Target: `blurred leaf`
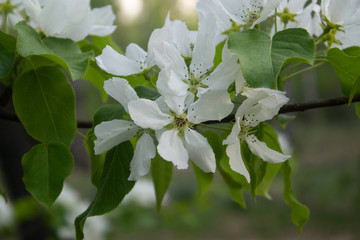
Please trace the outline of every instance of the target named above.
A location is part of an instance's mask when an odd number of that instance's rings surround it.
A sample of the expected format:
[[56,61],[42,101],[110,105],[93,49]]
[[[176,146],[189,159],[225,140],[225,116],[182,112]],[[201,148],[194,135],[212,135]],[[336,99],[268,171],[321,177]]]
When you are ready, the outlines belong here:
[[13,101],[16,113],[27,131],[32,137],[39,141],[44,143],[61,142],[69,147],[75,135],[77,126],[75,112],[75,98],[73,90],[64,73],[56,67],[41,67],[41,68],[26,72],[19,76],[15,81],[13,87]]
[[220,43],[216,46],[215,58],[214,56],[214,62],[213,69],[214,69],[221,63],[222,59],[222,53],[225,43],[225,41],[224,41]]
[[151,164],[151,169],[152,177],[154,185],[157,205],[157,209],[160,210],[161,208],[163,198],[167,190],[172,177],[172,172],[173,166],[171,162],[165,160],[158,154],[152,159]]
[[87,70],[83,77],[90,82],[98,89],[101,94],[102,100],[104,102],[107,100],[108,96],[103,87],[104,85],[104,81],[107,80],[111,78],[111,75],[108,74],[101,70],[96,63],[97,62],[91,61]]
[[35,146],[27,153],[22,157],[22,164],[24,172],[23,180],[27,190],[30,192],[35,199],[45,204],[50,208],[61,192],[63,187],[63,183],[65,178],[70,175],[73,169],[73,158],[67,147],[61,143],[52,143],[48,144],[39,144]]
[[314,41],[306,30],[294,28],[278,32],[270,40],[270,36],[264,32],[254,29],[241,32],[235,32],[230,35],[228,43],[228,48],[233,52],[237,54],[240,60],[241,68],[245,78],[251,87],[263,87],[276,88],[276,81],[281,68],[292,61],[298,61],[312,64],[315,56],[315,50]]
[[[0,32],[0,79],[5,78],[10,72],[15,62],[16,52],[16,38],[1,31]],[[5,83],[5,82],[1,80],[1,82]]]
[[355,105],[356,109],[356,113],[359,118],[360,118],[360,103],[356,103]]
[[289,161],[285,161],[282,165],[282,173],[284,180],[284,187],[283,198],[285,202],[285,203],[289,205],[291,209],[291,218],[293,223],[298,226],[299,232],[300,233],[304,224],[306,223],[309,217],[310,213],[308,208],[304,205],[298,202],[296,198],[294,196],[292,192],[291,185],[291,168],[289,164]]
[[1,186],[0,184],[0,195],[4,197],[2,198],[6,199],[4,200],[7,201],[7,199],[6,195]]
[[296,117],[297,116],[293,115],[280,114],[276,116],[277,121],[278,121],[283,128],[285,128],[288,123],[296,118]]
[[357,80],[351,89],[349,96],[349,103],[350,105],[354,97],[358,94],[360,94],[360,78],[359,76]]
[[145,86],[137,86],[136,85],[135,90],[137,94],[140,98],[145,98],[153,100],[157,99],[160,95],[155,89]]
[[[337,48],[333,48],[328,51],[327,59],[334,69],[340,80],[341,88],[344,95],[348,96],[352,93],[354,95],[360,91],[356,86],[356,82],[357,82],[360,76],[360,55],[355,55],[358,49],[356,48],[352,48],[345,50],[341,50]],[[357,92],[354,93],[355,89]]]
[[77,44],[73,41],[69,39],[63,39],[51,37],[41,38],[37,32],[31,27],[24,22],[19,22],[15,27],[19,34],[17,44],[17,50],[21,56],[25,57],[33,55],[40,55],[49,59],[55,62],[68,71],[71,76],[73,80],[80,78],[86,71],[89,62],[89,58],[93,56],[92,52],[82,53],[80,49]]
[[84,239],[83,229],[86,219],[92,216],[102,215],[111,211],[118,206],[126,195],[130,192],[136,181],[127,181],[130,174],[130,165],[133,155],[133,148],[130,142],[126,141],[107,152],[104,168],[100,184],[96,195],[89,207],[75,219],[76,239]]
[[199,196],[202,196],[209,188],[213,181],[214,175],[215,174],[210,172],[208,173],[207,173],[202,170],[193,163],[192,163],[199,188]]
[[101,123],[101,122],[114,120],[115,119],[122,119],[122,118],[126,113],[122,105],[120,104],[107,104],[102,106],[95,112],[93,120],[94,121],[93,125],[95,126]]
[[96,36],[92,35],[91,38],[93,44],[101,51],[108,45],[110,46],[116,51],[121,54],[123,54],[123,52],[119,46],[112,40],[112,36],[110,35],[105,36],[101,37],[102,36]]

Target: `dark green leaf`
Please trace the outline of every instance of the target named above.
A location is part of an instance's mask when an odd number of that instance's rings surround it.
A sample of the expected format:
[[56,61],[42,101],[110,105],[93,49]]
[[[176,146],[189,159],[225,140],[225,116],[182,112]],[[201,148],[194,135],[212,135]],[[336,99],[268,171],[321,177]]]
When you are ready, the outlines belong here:
[[75,102],[75,98],[73,90],[64,73],[55,67],[44,67],[26,72],[17,78],[14,83],[13,90],[13,100],[16,113],[27,131],[32,137],[39,141],[44,143],[61,142],[69,146],[74,138],[76,131]]
[[239,58],[243,74],[248,83],[253,87],[263,87],[276,88],[276,83],[278,75],[283,65],[285,65],[291,61],[295,60],[311,64],[314,62],[315,49],[313,40],[306,30],[293,28],[278,32],[270,40],[270,36],[264,32],[259,31],[255,29],[239,32],[232,33],[229,38],[228,47],[231,51],[237,54]]
[[130,165],[133,155],[133,149],[131,143],[127,141],[122,143],[116,147],[107,152],[104,168],[99,188],[95,197],[87,210],[78,216],[75,221],[76,239],[84,239],[83,231],[83,227],[87,218],[93,216],[102,215],[111,211],[118,206],[126,195],[130,192],[136,181],[127,181],[130,174]]
[[120,104],[108,104],[101,106],[96,112],[94,116],[94,126],[98,125],[99,124],[104,121],[110,121],[116,119],[121,119],[126,113],[122,105]]
[[90,82],[100,91],[102,98],[102,100],[105,102],[107,100],[108,96],[103,87],[104,85],[104,81],[110,78],[111,78],[111,76],[107,74],[98,67],[95,62],[92,61],[87,69],[87,70],[83,77]]
[[167,190],[172,177],[172,171],[173,167],[172,163],[167,161],[162,158],[158,154],[152,159],[151,164],[151,170],[153,182],[154,183],[157,206],[157,209],[160,210],[161,208],[163,198]]
[[155,89],[145,86],[139,86],[135,87],[136,94],[141,98],[145,98],[153,100],[157,99],[160,95]]
[[24,175],[23,180],[27,190],[31,193],[34,198],[50,207],[62,191],[64,179],[71,174],[73,167],[73,158],[67,147],[63,144],[59,143],[51,143],[49,144],[39,144],[35,146],[27,153],[22,157],[22,164],[24,171]]
[[15,27],[19,34],[17,44],[17,49],[20,55],[25,57],[33,55],[40,55],[49,59],[53,61],[58,64],[69,72],[73,80],[80,78],[86,71],[89,63],[89,59],[93,54],[90,52],[82,53],[80,49],[77,44],[73,41],[69,39],[62,39],[51,37],[44,38],[42,39],[36,31],[24,22],[19,22]]
[[354,97],[358,94],[360,94],[360,76],[356,81],[351,89],[349,96],[349,104],[351,103]]
[[[333,48],[328,51],[327,59],[334,69],[339,78],[343,94],[349,96],[352,90],[354,91],[360,89],[357,89],[356,84],[360,76],[360,56],[354,54],[357,52],[357,48],[353,48],[345,50],[341,50],[337,48]],[[359,93],[359,91],[356,92]],[[355,90],[354,88],[355,85]]]
[[355,105],[356,109],[356,113],[359,118],[360,118],[360,103],[356,103]]
[[0,79],[6,77],[10,72],[15,62],[16,50],[16,39],[14,36],[3,33],[5,32],[0,31]]
[[282,164],[282,173],[284,180],[284,187],[283,198],[285,202],[285,203],[289,205],[291,209],[291,218],[293,223],[298,226],[299,231],[300,233],[304,224],[305,224],[309,217],[310,213],[308,208],[304,205],[298,202],[296,198],[294,196],[292,192],[291,183],[291,168],[289,164],[289,161],[287,161]]

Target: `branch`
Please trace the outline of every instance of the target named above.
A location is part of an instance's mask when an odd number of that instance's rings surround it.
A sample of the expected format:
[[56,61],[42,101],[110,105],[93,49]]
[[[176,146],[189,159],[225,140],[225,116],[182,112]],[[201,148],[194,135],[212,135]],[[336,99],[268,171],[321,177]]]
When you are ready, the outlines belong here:
[[[335,98],[322,100],[318,100],[300,103],[292,103],[284,105],[279,111],[279,113],[301,112],[312,109],[344,105],[348,103],[349,99],[348,97],[338,97],[340,98]],[[0,119],[12,121],[20,121],[15,113],[6,111],[0,109]],[[93,125],[93,121],[81,120],[77,120],[77,128],[91,128]],[[233,120],[235,116],[231,115],[220,121],[223,122],[229,122]],[[353,98],[352,103],[356,102],[360,102],[360,95],[358,95]],[[209,121],[205,123],[220,123],[217,121]]]

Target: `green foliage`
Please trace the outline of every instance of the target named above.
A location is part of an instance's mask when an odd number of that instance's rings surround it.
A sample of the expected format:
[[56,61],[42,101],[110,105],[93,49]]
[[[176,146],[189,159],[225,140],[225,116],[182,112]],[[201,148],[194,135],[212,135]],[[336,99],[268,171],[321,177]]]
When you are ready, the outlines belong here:
[[156,154],[155,158],[152,159],[151,164],[151,172],[155,190],[156,202],[157,209],[160,210],[161,208],[163,198],[167,190],[171,180],[172,176],[172,171],[173,167],[172,163],[165,160],[158,154]]
[[69,39],[62,39],[51,37],[41,38],[39,34],[32,28],[24,22],[19,22],[15,27],[19,34],[17,44],[17,49],[20,55],[24,57],[35,55],[40,55],[51,60],[65,69],[66,69],[74,80],[80,78],[86,71],[89,63],[89,59],[93,54],[90,52],[82,53],[80,49],[77,44],[73,41]]
[[127,181],[130,174],[130,162],[133,156],[133,148],[130,142],[127,141],[122,143],[116,147],[112,149],[107,153],[103,172],[96,196],[93,200],[88,209],[78,216],[75,221],[76,239],[84,239],[83,227],[87,218],[93,216],[101,215],[109,212],[118,206],[126,195],[130,192],[136,181]]
[[104,81],[112,77],[108,74],[101,70],[94,61],[91,61],[83,77],[94,85],[99,91],[104,102],[107,100],[108,96],[105,91],[103,87],[104,85]]
[[292,192],[291,183],[291,168],[289,164],[289,161],[287,161],[282,164],[282,173],[284,181],[284,187],[283,198],[285,202],[286,203],[290,206],[291,210],[291,218],[294,224],[298,226],[299,230],[299,234],[301,232],[302,228],[307,221],[309,217],[310,213],[308,208],[304,205],[298,202],[298,201],[294,196]]
[[282,67],[285,66],[292,61],[298,61],[310,64],[313,64],[315,52],[314,41],[305,29],[289,29],[276,33],[271,40],[270,36],[264,32],[253,29],[245,31],[232,33],[229,38],[228,47],[231,51],[237,54],[239,58],[242,71],[245,78],[251,87],[262,87],[277,88],[277,78]]
[[1,79],[6,77],[10,72],[15,62],[16,50],[16,38],[11,35],[6,34],[1,31],[0,32],[0,81],[3,82]]
[[35,199],[46,204],[49,208],[52,205],[62,191],[63,183],[64,179],[72,173],[73,165],[73,158],[67,147],[61,143],[51,143],[49,144],[39,144],[35,146],[27,153],[23,156],[22,161],[24,172],[23,180],[27,189]]
[[350,96],[350,92],[352,96],[356,95],[353,93],[359,92],[359,84],[356,84],[360,75],[360,48],[356,47],[352,47],[354,48],[350,48],[343,50],[337,48],[333,48],[328,51],[327,59],[334,69],[340,80],[341,87],[343,94]]
[[65,75],[62,71],[55,67],[42,67],[24,73],[15,80],[13,88],[13,101],[16,113],[27,131],[33,138],[43,143],[62,142],[69,147],[76,133],[75,99],[74,92]]
[[94,121],[93,124],[95,126],[99,124],[104,121],[110,121],[116,119],[122,119],[122,118],[126,113],[122,105],[120,104],[107,104],[102,106],[95,112],[93,120]]
[[134,88],[137,94],[140,98],[145,98],[153,100],[157,99],[160,95],[155,89],[145,86],[138,86]]
[[199,196],[202,196],[209,188],[213,181],[214,177],[214,173],[207,173],[203,171],[193,163],[192,164],[198,184],[199,188]]

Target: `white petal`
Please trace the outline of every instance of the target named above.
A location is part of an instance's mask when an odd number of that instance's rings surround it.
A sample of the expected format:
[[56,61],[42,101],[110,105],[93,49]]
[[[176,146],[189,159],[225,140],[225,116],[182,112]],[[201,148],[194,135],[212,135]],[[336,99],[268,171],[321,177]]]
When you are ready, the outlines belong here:
[[55,1],[47,1],[38,16],[38,23],[42,31],[46,34],[52,36],[56,36],[61,37],[65,28],[67,23],[64,19],[64,13],[66,14],[67,10],[66,6],[61,2]]
[[156,150],[154,142],[151,136],[146,132],[140,137],[140,138],[137,143],[133,158],[132,159],[130,165],[130,169],[131,173],[128,179],[128,180],[132,181],[136,181],[137,180],[142,176],[146,175],[149,171],[151,164],[151,159],[155,157],[156,153]]
[[263,11],[262,11],[260,16],[254,23],[254,25],[262,22],[274,14],[275,14],[275,10],[283,0],[269,0],[264,4]]
[[228,136],[223,142],[223,145],[229,145],[234,144],[238,142],[238,135],[240,134],[241,128],[240,123],[240,119],[236,119],[236,121],[233,126],[231,133]]
[[141,47],[134,43],[130,43],[127,47],[125,56],[129,59],[135,61],[142,62],[143,64],[146,60],[147,56],[147,54]]
[[116,28],[116,27],[113,23],[116,17],[112,11],[112,9],[111,5],[109,5],[99,8],[95,8],[90,12],[93,16],[93,25],[90,30],[90,35],[102,36],[106,36],[111,34]]
[[140,64],[135,61],[131,60],[117,52],[109,46],[106,46],[103,50],[102,54],[97,57],[96,56],[96,61],[100,68],[109,73],[120,76],[126,76],[134,74],[139,73],[142,71],[140,67]]
[[146,99],[138,99],[128,103],[129,112],[132,119],[137,125],[145,129],[149,128],[155,130],[160,129],[172,122],[173,119],[168,115],[162,112],[156,102]]
[[178,130],[176,129],[172,129],[162,133],[159,139],[159,143],[157,147],[158,152],[160,156],[166,160],[171,162],[179,169],[187,169],[188,167],[188,153],[186,149],[184,147],[183,143],[181,139],[178,135]]
[[170,21],[169,17],[170,17],[168,14],[165,24],[164,28],[167,32],[168,35],[168,39],[163,39],[168,42],[174,43],[177,48],[183,57],[191,57],[191,50],[190,33],[187,27],[185,22],[178,20]]
[[116,119],[111,121],[103,122],[95,127],[94,132],[97,138],[94,142],[95,144],[95,154],[99,154],[103,153],[117,145],[134,137],[135,133],[140,129],[135,123],[131,121],[119,120]]
[[209,91],[202,95],[201,95],[199,99],[189,106],[188,111],[188,117],[189,121],[196,124],[202,122],[212,120],[217,120],[219,121],[230,114],[234,106],[227,91],[225,90],[219,90],[215,91]]
[[215,172],[216,166],[215,154],[214,153],[206,138],[194,130],[193,130],[189,128],[185,131],[185,138],[184,143],[185,147],[188,152],[189,158],[201,169],[205,172]]
[[121,103],[127,113],[128,111],[128,103],[133,100],[137,100],[139,98],[136,93],[134,89],[131,87],[126,79],[114,77],[104,82],[104,88],[107,94],[108,94],[115,99],[120,103]]
[[38,24],[38,18],[40,14],[41,10],[41,6],[39,2],[40,1],[34,0],[26,0],[28,1],[24,1],[23,3],[26,13],[30,18],[30,19]]
[[182,96],[187,94],[187,89],[190,87],[185,83],[183,81],[178,74],[174,71],[172,67],[168,67],[161,70],[159,74],[158,79],[156,84],[159,92],[161,95],[165,95],[165,94],[169,95],[173,95]]
[[251,135],[246,138],[246,141],[252,153],[253,153],[265,161],[271,163],[280,163],[285,161],[291,157],[292,156],[282,154],[269,148],[264,142],[259,141],[257,137],[255,135]]
[[228,145],[226,149],[226,152],[229,158],[229,163],[232,170],[244,176],[249,183],[250,181],[250,175],[246,167],[242,158],[240,144],[239,140],[237,140],[237,142],[233,144]]

